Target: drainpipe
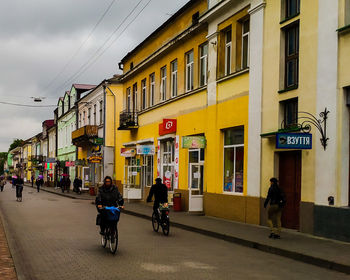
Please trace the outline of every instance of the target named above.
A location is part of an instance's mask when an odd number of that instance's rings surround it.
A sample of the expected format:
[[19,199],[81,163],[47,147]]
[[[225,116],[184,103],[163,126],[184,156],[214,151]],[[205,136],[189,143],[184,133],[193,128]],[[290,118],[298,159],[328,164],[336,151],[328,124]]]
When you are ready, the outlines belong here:
[[[116,113],[116,94],[108,87],[108,83],[106,80],[104,84],[104,89],[106,89],[107,88],[113,96],[114,98],[114,129],[114,154],[113,173],[115,173],[115,160],[116,144]],[[106,94],[106,91],[105,92]]]
[[107,82],[104,82],[103,85],[103,169],[102,167],[103,176],[102,176],[104,180],[105,174],[105,157],[106,143],[105,139],[106,135],[106,87],[105,83]]

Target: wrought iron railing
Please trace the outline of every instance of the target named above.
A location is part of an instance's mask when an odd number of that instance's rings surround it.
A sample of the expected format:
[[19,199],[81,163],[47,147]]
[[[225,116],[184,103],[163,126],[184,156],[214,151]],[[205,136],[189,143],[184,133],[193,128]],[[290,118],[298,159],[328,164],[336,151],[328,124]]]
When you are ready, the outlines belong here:
[[138,126],[138,113],[135,111],[132,112],[128,110],[125,110],[120,113],[120,129],[137,128]]

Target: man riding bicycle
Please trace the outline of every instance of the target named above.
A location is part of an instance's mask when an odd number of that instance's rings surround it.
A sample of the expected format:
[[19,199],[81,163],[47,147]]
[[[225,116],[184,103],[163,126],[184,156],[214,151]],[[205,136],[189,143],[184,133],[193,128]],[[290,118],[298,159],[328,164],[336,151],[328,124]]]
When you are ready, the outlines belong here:
[[161,203],[168,203],[168,189],[165,184],[162,184],[162,182],[161,178],[158,178],[154,181],[156,181],[156,184],[152,185],[149,194],[147,198],[147,202],[152,202],[152,200],[153,194],[155,198],[153,208],[154,214],[155,212],[158,218],[158,209]]
[[117,207],[124,208],[124,200],[117,187],[112,184],[112,179],[110,176],[106,176],[104,180],[104,183],[102,187],[100,187],[99,192],[97,198],[96,196],[95,204],[99,213],[100,221],[100,230],[101,228],[100,234],[103,235],[106,227],[107,221],[106,214],[103,210],[103,207],[109,207],[113,206]]

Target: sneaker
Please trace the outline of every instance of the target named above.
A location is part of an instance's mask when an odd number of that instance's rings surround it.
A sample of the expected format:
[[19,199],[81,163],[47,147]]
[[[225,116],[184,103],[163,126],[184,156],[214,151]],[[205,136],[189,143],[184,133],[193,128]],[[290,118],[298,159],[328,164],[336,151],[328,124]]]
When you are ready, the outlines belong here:
[[269,239],[274,238],[275,234],[274,236],[274,233],[270,233],[269,238],[271,238]]
[[274,237],[272,238],[277,239],[281,239],[280,235],[274,235]]

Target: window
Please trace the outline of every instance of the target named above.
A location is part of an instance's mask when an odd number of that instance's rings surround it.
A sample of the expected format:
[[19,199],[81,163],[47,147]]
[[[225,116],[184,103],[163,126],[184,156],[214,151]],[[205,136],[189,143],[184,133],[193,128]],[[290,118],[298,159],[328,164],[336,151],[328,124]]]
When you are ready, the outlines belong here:
[[154,104],[155,88],[155,75],[153,72],[150,76],[150,91],[149,102],[149,106],[153,106]]
[[144,79],[144,81],[143,79],[141,83],[142,91],[142,108],[143,110],[147,108],[147,98],[146,91],[147,93],[146,88],[146,79]]
[[94,120],[94,125],[97,125],[96,115],[97,113],[97,106],[95,103],[94,108],[94,113],[93,111]]
[[146,156],[145,154],[144,159],[145,173],[146,186],[152,186],[153,184],[153,156]]
[[166,67],[165,65],[162,69],[161,67],[161,84],[160,89],[161,99],[162,101],[166,100],[166,94],[167,78]]
[[193,83],[194,71],[193,67],[194,63],[194,55],[193,51],[190,51],[190,52],[186,54],[186,92],[193,90]]
[[130,69],[131,71],[134,67],[133,62],[131,62],[130,65]]
[[292,87],[296,87],[298,83],[298,74],[299,54],[299,25],[293,25],[285,29],[285,90]]
[[177,95],[177,70],[178,66],[177,63],[177,59],[171,63],[171,95],[172,97],[176,97]]
[[350,25],[350,0],[345,0],[345,26]]
[[203,86],[207,84],[207,76],[208,56],[208,45],[207,43],[201,46],[200,47],[200,82],[200,86]]
[[224,130],[224,182],[223,191],[229,193],[243,193],[243,180],[244,158],[244,126],[239,126],[241,127],[237,127]]
[[133,112],[137,112],[138,110],[137,92],[137,84],[136,82],[133,86],[133,101],[132,99],[133,105]]
[[80,112],[79,117],[79,129],[81,126],[82,114]]
[[287,19],[295,16],[299,14],[300,12],[300,0],[285,0],[285,18]]
[[85,124],[86,112],[84,109],[83,114],[83,126],[85,126],[86,122]]
[[242,23],[242,69],[248,68],[249,66],[249,37],[250,23],[249,18]]
[[298,100],[297,98],[293,98],[282,102],[283,114],[283,121],[284,127],[282,128],[291,128],[295,127],[298,122]]
[[127,101],[126,106],[127,112],[130,112],[131,110],[131,88],[129,88],[131,87],[127,88]]
[[104,124],[103,123],[103,101],[101,100],[99,104],[100,105],[99,110],[99,111],[100,117],[99,115],[100,119],[100,125]]
[[88,125],[91,125],[91,108],[88,108]]
[[232,30],[230,29],[225,32],[225,75],[229,75],[231,72],[231,61],[232,43]]

